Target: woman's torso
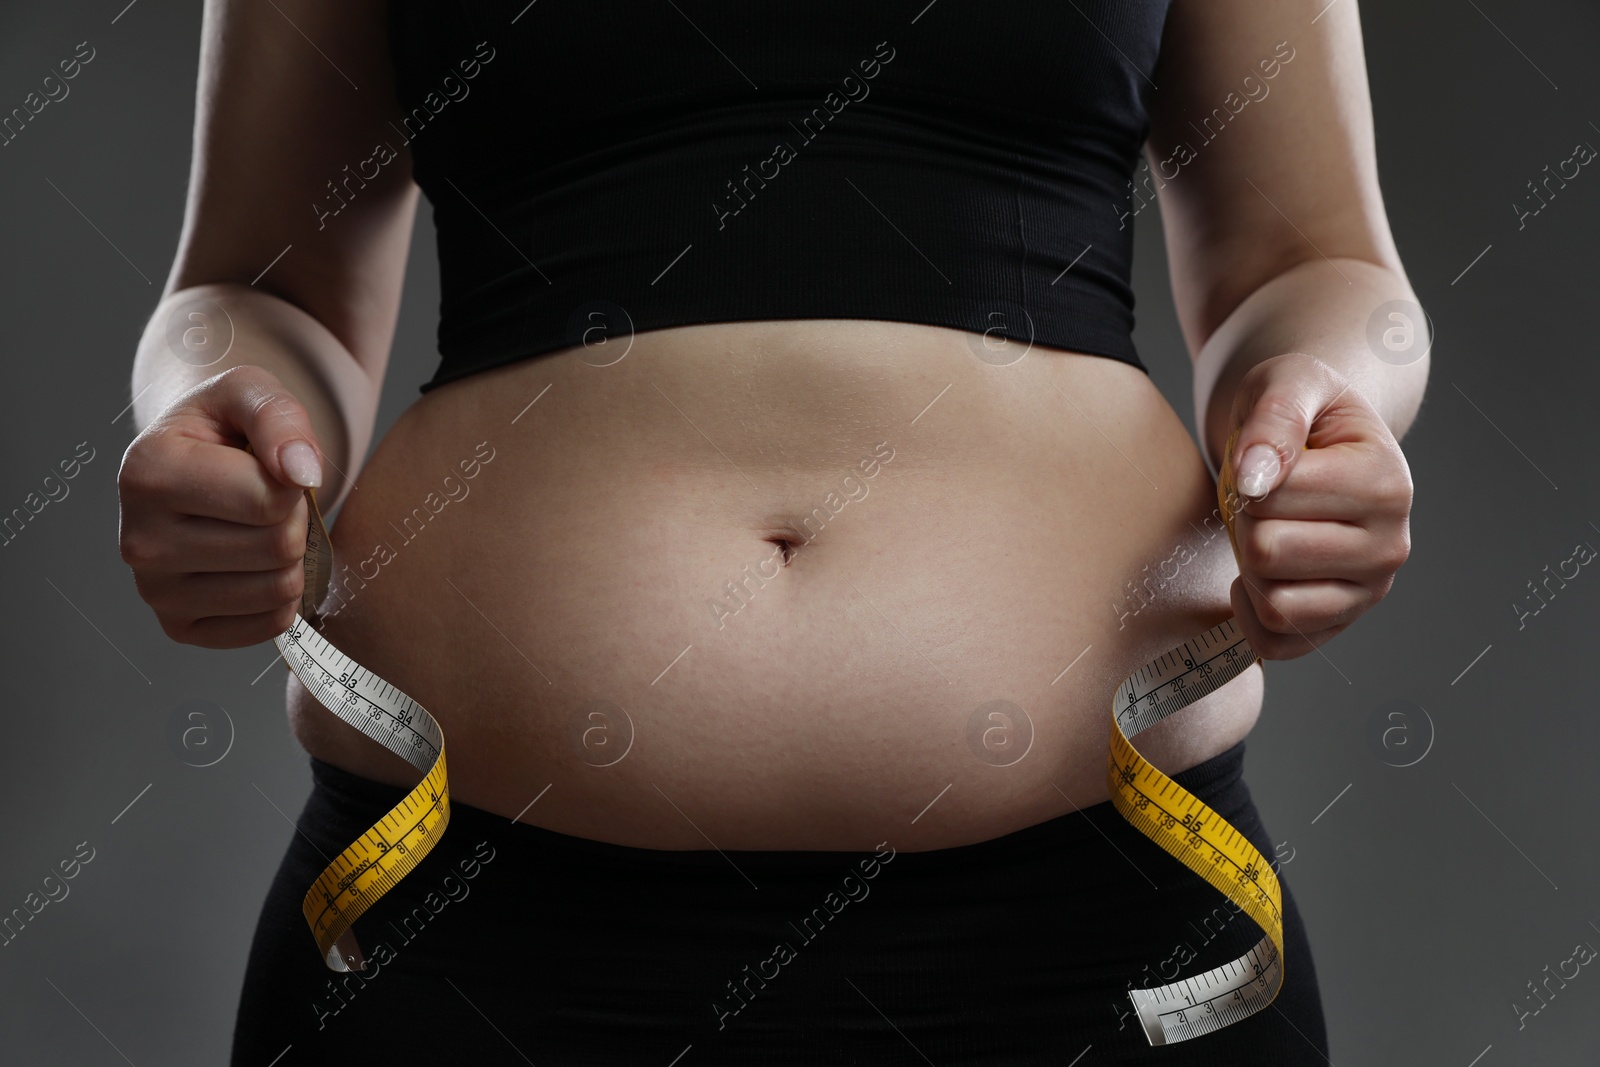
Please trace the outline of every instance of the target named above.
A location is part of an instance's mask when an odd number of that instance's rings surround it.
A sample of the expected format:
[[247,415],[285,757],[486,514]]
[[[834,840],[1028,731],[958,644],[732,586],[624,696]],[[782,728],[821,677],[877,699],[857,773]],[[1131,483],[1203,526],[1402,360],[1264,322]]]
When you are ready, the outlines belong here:
[[[407,145],[439,230],[440,370],[362,470],[332,533],[338,560],[328,638],[423,703],[445,727],[455,799],[582,837],[664,848],[931,848],[985,839],[1103,799],[1110,692],[1141,663],[1226,617],[1233,562],[1204,465],[1184,428],[1133,359],[1128,180],[1138,153],[1166,5],[1091,0],[1071,11],[1019,1],[950,10],[913,0],[865,9],[837,0],[755,11],[723,1],[683,12],[603,2],[546,9],[498,0],[393,0],[390,30],[402,115],[393,146]],[[1259,709],[1258,669],[1139,741],[1163,769],[1178,770],[1225,749],[1247,731]],[[409,785],[416,772],[323,711],[291,681],[294,730],[313,754],[372,778]],[[983,340],[988,328],[1047,344]]]
[[[652,331],[504,365],[434,389],[401,415],[361,472],[333,530],[336,587],[324,633],[337,646],[420,701],[444,726],[455,800],[575,835],[652,848],[799,849],[934,848],[984,840],[1104,799],[1110,694],[1118,681],[1149,659],[1228,616],[1234,557],[1214,518],[1215,488],[1187,430],[1145,374],[1127,363],[1039,346],[993,351],[980,335],[941,327],[850,319],[715,323]],[[1261,709],[1261,672],[1256,668],[1139,739],[1139,749],[1170,773],[1224,750],[1247,733]],[[290,677],[289,708],[294,733],[308,751],[347,770],[396,784],[413,784],[416,771],[328,714]]]

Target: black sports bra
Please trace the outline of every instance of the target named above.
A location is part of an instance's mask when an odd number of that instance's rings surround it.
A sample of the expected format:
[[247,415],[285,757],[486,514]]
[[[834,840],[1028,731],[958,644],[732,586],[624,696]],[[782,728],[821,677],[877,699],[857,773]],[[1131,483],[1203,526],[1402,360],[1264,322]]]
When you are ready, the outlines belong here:
[[692,323],[787,318],[862,318],[920,323],[991,333],[1140,364],[1133,342],[1131,178],[1148,126],[1145,104],[1170,0],[872,0],[736,3],[725,0],[392,0],[390,42],[403,118],[390,144],[410,143],[416,178],[434,207],[441,275],[440,366],[422,391],[498,365],[635,331]]

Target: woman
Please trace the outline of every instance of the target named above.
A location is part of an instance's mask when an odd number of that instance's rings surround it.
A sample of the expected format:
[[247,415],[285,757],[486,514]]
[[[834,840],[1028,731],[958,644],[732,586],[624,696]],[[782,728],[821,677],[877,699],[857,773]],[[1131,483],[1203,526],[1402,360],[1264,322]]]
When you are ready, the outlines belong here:
[[[235,1036],[235,1064],[360,1051],[516,1062],[1085,1062],[1321,1063],[1326,1045],[1312,959],[1289,898],[1285,986],[1271,1009],[1175,1048],[1149,1048],[1125,993],[1236,958],[1261,935],[1214,891],[1129,827],[1106,803],[1107,697],[1139,665],[1231,615],[1264,659],[1304,656],[1380,600],[1407,554],[1411,482],[1397,442],[1419,407],[1428,361],[1370,347],[1368,328],[1393,301],[1414,301],[1381,206],[1356,4],[1235,0],[1027,5],[813,3],[779,13],[727,6],[211,0],[206,6],[191,199],[174,266],[133,369],[141,431],[121,467],[122,552],[167,635],[206,648],[251,646],[289,626],[302,588],[308,485],[340,513],[324,637],[431,710],[448,736],[454,814],[440,846],[356,924],[374,970],[338,976],[322,967],[298,909],[311,878],[418,780],[414,768],[335,719],[290,678],[288,715],[317,783],[260,919]],[[1281,862],[1240,780],[1243,744],[1263,701],[1255,667],[1138,740],[1141,751]],[[439,371],[366,459],[421,184],[435,208],[443,288]],[[1177,304],[1194,366],[1198,449],[1133,352],[1128,274],[1134,216],[1160,201]],[[1212,470],[1238,428],[1238,562],[1216,523]]]

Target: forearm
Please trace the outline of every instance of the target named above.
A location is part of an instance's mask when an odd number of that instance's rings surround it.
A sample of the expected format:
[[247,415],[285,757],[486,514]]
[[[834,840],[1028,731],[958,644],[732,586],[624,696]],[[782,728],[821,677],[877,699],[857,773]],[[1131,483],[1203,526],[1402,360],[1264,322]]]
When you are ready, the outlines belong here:
[[[1398,440],[1413,421],[1422,399],[1431,362],[1427,354],[1404,366],[1381,360],[1368,343],[1368,324],[1375,310],[1391,300],[1418,301],[1403,275],[1369,262],[1347,258],[1317,259],[1294,266],[1253,291],[1206,340],[1195,361],[1194,384],[1195,414],[1209,463],[1215,471],[1228,434],[1234,394],[1242,377],[1256,364],[1283,353],[1300,352],[1312,355],[1345,376],[1367,398]],[[1415,352],[1427,349],[1428,328],[1426,322],[1415,323]]]
[[[156,307],[139,342],[132,373],[133,411],[136,426],[142,431],[177,397],[195,385],[240,364],[258,366],[272,373],[301,403],[309,415],[324,461],[324,480],[318,503],[325,511],[335,506],[348,490],[371,441],[380,388],[337,338],[309,314],[272,294],[234,283],[199,285],[171,293]],[[215,353],[226,344],[226,352],[219,359]],[[213,312],[219,306],[226,319]]]

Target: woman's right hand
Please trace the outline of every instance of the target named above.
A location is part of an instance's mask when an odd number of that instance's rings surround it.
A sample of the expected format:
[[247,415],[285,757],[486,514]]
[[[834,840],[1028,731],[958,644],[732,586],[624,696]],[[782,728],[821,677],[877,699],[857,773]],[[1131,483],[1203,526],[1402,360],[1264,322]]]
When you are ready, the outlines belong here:
[[243,364],[205,380],[172,401],[128,446],[118,476],[121,557],[132,569],[140,596],[155,612],[164,632],[175,641],[211,648],[246,647],[272,638],[291,627],[300,604],[308,513],[303,488],[321,485],[321,451],[305,409],[274,375],[260,367]]

